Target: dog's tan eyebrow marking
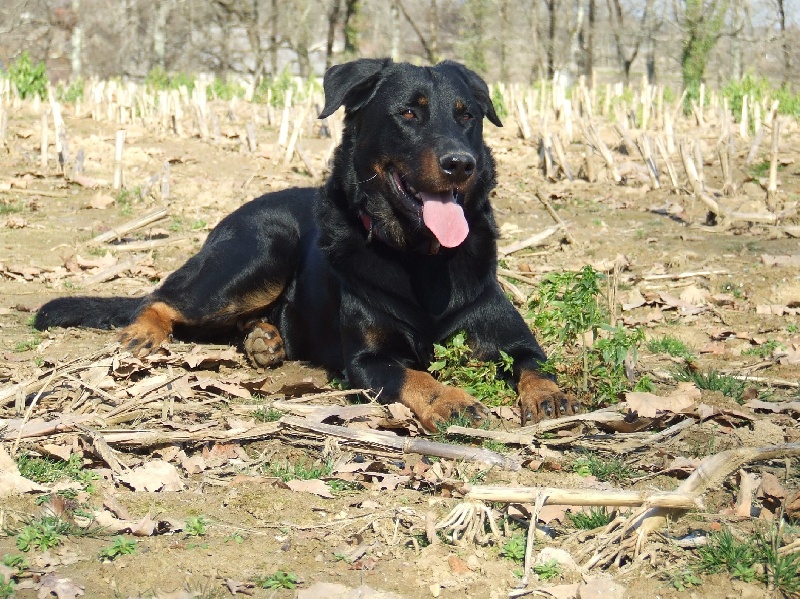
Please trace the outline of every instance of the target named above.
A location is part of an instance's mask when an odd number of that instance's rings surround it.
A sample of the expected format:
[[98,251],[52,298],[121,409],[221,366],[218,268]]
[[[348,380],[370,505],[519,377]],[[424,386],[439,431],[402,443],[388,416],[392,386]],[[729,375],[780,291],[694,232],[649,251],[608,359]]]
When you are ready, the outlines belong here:
[[462,100],[457,100],[455,106],[456,110],[459,111],[463,111],[467,108]]
[[429,100],[427,96],[421,95],[417,97],[415,101],[417,105],[422,106],[426,106],[429,104]]

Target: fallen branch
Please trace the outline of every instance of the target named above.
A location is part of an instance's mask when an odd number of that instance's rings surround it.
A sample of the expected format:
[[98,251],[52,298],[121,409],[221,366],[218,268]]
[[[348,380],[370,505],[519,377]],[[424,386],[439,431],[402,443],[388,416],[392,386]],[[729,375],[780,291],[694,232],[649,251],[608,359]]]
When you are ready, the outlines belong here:
[[115,239],[119,239],[126,234],[154,223],[167,217],[169,212],[165,209],[160,209],[130,221],[96,236],[87,243],[90,245],[106,243]]
[[421,438],[402,437],[390,432],[358,429],[325,424],[291,416],[285,416],[279,421],[283,427],[294,428],[371,447],[403,453],[413,453],[438,457],[448,459],[472,461],[497,466],[507,470],[519,470],[522,466],[517,460],[486,449],[437,442]]
[[628,507],[645,506],[672,509],[702,509],[702,503],[699,497],[687,492],[605,490],[544,488],[539,487],[475,486],[469,489],[465,500],[508,503],[530,503],[535,501],[538,496],[544,494],[546,505],[603,506]]
[[565,223],[555,210],[550,202],[540,190],[536,190],[535,195],[544,206],[547,211],[557,224],[563,228],[565,237],[570,244],[575,244],[577,243],[573,235],[569,231]]
[[504,256],[526,248],[544,244],[542,243],[562,228],[561,224],[547,228],[543,231],[524,240],[519,241],[497,249],[499,253]]

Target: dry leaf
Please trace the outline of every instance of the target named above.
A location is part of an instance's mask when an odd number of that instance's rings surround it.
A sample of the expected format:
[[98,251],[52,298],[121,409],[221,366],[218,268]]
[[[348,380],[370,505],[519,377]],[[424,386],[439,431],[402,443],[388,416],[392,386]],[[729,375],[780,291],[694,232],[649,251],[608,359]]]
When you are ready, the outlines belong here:
[[761,500],[764,507],[774,513],[778,510],[788,494],[788,492],[775,475],[765,471],[762,475],[761,481],[756,494],[757,498]]
[[543,523],[546,524],[554,520],[558,521],[559,523],[563,522],[565,517],[568,506],[562,505],[544,505],[540,511],[538,516],[538,520]]
[[455,555],[450,555],[448,558],[448,564],[452,573],[456,575],[464,575],[472,573],[472,571],[467,564],[467,563],[457,556]]
[[44,599],[54,594],[59,599],[73,599],[84,594],[84,588],[74,583],[69,579],[61,576],[54,572],[51,572],[44,576],[41,581],[37,596],[40,599]]
[[582,599],[624,599],[627,593],[626,587],[623,586],[611,579],[605,578],[591,578],[585,577],[585,583],[579,587],[578,596]]
[[565,584],[545,587],[541,589],[551,596],[555,599],[578,599],[578,592],[581,585],[577,583],[573,584]]
[[225,578],[224,582],[229,591],[233,595],[239,593],[247,595],[253,595],[253,590],[256,586],[252,583],[249,583],[238,581],[229,578]]
[[118,479],[132,488],[136,491],[156,492],[161,491],[183,491],[184,485],[176,469],[172,464],[159,460],[153,460],[138,468],[123,474],[117,475]]
[[640,417],[653,418],[665,412],[680,413],[685,413],[701,398],[701,391],[692,383],[682,382],[674,392],[667,396],[659,396],[646,392],[629,392],[624,395],[629,409],[637,413]]
[[800,255],[779,255],[775,256],[764,254],[761,257],[763,263],[768,266],[789,267],[800,267]]
[[332,498],[334,497],[328,485],[323,481],[319,479],[313,479],[311,480],[291,480],[286,482],[287,487],[294,491],[306,492],[314,494],[324,498]]
[[91,208],[96,209],[102,210],[107,208],[114,204],[115,200],[112,196],[99,192],[93,196],[89,204]]

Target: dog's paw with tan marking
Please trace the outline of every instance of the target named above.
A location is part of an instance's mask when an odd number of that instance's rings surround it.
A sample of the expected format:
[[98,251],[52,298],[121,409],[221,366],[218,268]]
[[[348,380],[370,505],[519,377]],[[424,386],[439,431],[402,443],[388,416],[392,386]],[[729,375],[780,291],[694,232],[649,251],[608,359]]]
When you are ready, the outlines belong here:
[[248,359],[256,368],[267,368],[279,366],[286,357],[282,339],[277,328],[267,322],[255,322],[248,325],[252,327],[244,340],[244,348]]
[[121,330],[118,340],[125,350],[129,351],[136,356],[144,356],[150,354],[164,342],[168,339],[169,334],[164,332],[162,328],[153,325],[147,321],[141,321],[137,321]]
[[437,424],[464,415],[476,423],[480,422],[488,416],[488,410],[480,402],[460,388],[448,386],[437,381],[428,373],[407,369],[401,395],[401,402],[411,409],[426,430],[430,432],[438,432]]
[[150,354],[166,340],[172,333],[174,324],[183,321],[181,313],[163,302],[155,302],[141,311],[134,322],[120,331],[118,339],[125,349],[131,351],[134,355],[139,356]]
[[574,414],[580,410],[580,404],[573,398],[565,394],[554,381],[543,377],[533,371],[523,372],[518,385],[519,397],[518,401],[521,411],[521,422],[523,426],[536,423],[544,419],[550,419]]

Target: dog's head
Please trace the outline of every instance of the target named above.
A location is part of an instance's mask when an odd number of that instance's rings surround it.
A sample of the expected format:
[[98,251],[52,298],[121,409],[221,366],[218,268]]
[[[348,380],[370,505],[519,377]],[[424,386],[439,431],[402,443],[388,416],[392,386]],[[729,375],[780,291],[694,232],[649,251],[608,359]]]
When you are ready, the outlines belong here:
[[502,127],[493,105],[487,85],[476,73],[455,62],[445,61],[433,67],[419,67],[386,59],[364,59],[332,67],[325,73],[324,86],[326,104],[319,118],[325,118],[343,105],[346,111],[345,136],[337,160],[341,161],[351,209],[359,213],[365,224],[391,245],[403,249],[418,246],[421,239],[429,239],[433,246],[457,247],[467,238],[472,218],[485,207],[489,190],[495,184],[492,157],[483,140],[483,117]]

